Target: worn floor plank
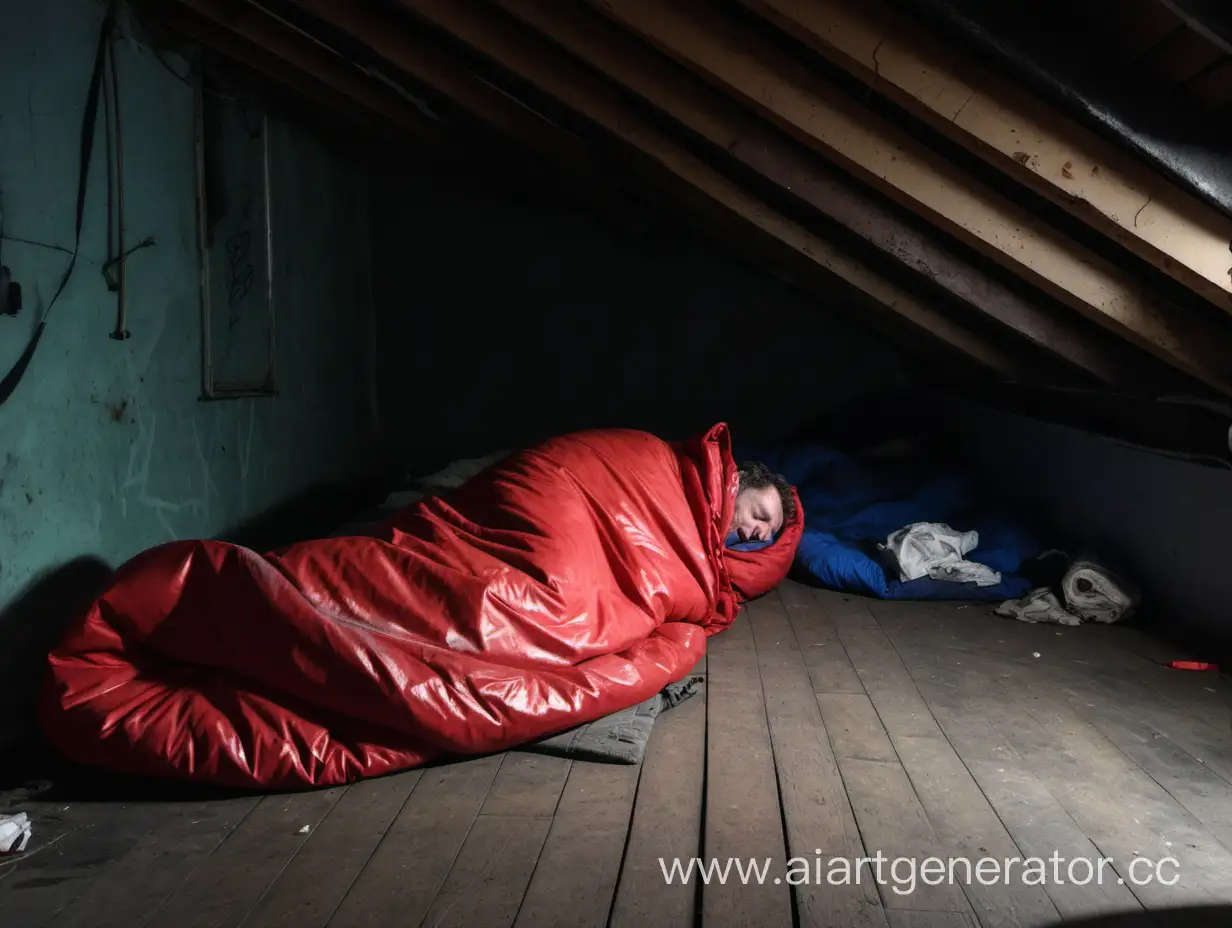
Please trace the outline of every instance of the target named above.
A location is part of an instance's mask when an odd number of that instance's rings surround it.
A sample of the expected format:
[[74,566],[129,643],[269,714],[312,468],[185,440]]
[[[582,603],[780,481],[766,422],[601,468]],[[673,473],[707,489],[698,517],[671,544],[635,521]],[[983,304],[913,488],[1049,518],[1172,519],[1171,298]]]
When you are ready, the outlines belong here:
[[572,767],[532,879],[514,923],[517,928],[602,928],[607,924],[623,856],[641,767],[576,762]]
[[[950,709],[938,698],[930,702],[936,709],[946,734],[1011,835],[1024,857],[1045,860],[1055,853],[1065,860],[1097,860],[1103,855],[994,726],[964,708]],[[1112,880],[1080,884],[1064,881],[1046,883],[1047,892],[1065,919],[1083,918],[1135,910],[1142,908],[1128,888]]]
[[[784,873],[785,844],[771,742],[752,632],[747,613],[743,611],[729,630],[710,639],[706,764],[706,807],[703,853],[706,860],[716,860],[722,865],[731,860],[769,862],[774,873]],[[771,880],[745,882],[741,880],[711,881],[702,889],[702,917],[704,925],[792,926],[790,889],[779,874]]]
[[1160,731],[1148,721],[1149,715],[1142,710],[1141,699],[1116,699],[1095,682],[1070,679],[1060,684],[1070,697],[1069,705],[1081,718],[1118,748],[1196,818],[1228,849],[1232,849],[1232,785],[1215,766],[1184,749],[1178,742],[1185,740]]
[[845,693],[862,694],[864,690],[842,647],[833,623],[809,588],[789,581],[780,586],[779,593],[808,670],[814,691],[818,693]]
[[503,759],[500,754],[426,769],[380,843],[328,923],[329,928],[382,928],[387,925],[418,926],[436,898],[484,803]]
[[[1157,861],[1173,857],[1181,863],[1177,886],[1165,886],[1158,880],[1132,886],[1136,896],[1148,907],[1161,907],[1186,902],[1232,901],[1232,855],[1144,771],[1059,702],[1035,698],[1024,717],[1015,718],[1011,731],[1002,730],[1098,847],[1125,867],[1138,855]],[[1128,881],[1132,874],[1118,871]]]
[[[949,688],[949,696],[936,695],[938,703],[947,699],[955,715],[972,709],[989,720],[1031,774],[1050,793],[1097,850],[1095,859],[1110,858],[1118,878],[1146,908],[1160,909],[1185,904],[1208,904],[1219,900],[1227,851],[1138,766],[1071,711],[1053,676],[1042,666],[992,663],[978,670],[956,666],[933,682],[937,689]],[[1175,855],[1183,865],[1177,885],[1134,881],[1127,868],[1139,856],[1156,861]],[[995,673],[999,684],[989,686],[988,674]]]
[[266,796],[232,833],[224,840],[155,914],[148,924],[150,928],[231,928],[239,925],[347,791],[348,786],[304,793]]
[[9,811],[26,811],[34,824],[34,836],[24,855],[0,863],[0,906],[6,921],[36,928],[45,928],[82,896],[107,878],[112,867],[137,847],[146,835],[168,821],[178,819],[182,809],[177,803],[77,802],[55,803],[37,802],[24,809],[18,808]]
[[676,860],[685,862],[701,855],[703,794],[705,780],[707,688],[657,720],[644,760],[610,921],[611,928],[647,928],[652,925],[667,928],[694,928],[698,894],[695,884],[665,880],[662,866]]
[[259,804],[258,796],[186,804],[168,811],[165,818],[138,841],[131,850],[107,868],[106,877],[97,881],[60,914],[52,924],[56,928],[125,928],[142,924],[158,910]]
[[810,588],[814,600],[820,608],[822,613],[834,627],[840,629],[869,625],[876,626],[877,622],[871,610],[867,599],[849,594],[814,588]]
[[812,692],[812,681],[783,602],[771,596],[749,606],[786,830],[789,873],[796,873],[793,889],[800,926],[820,928],[884,928],[887,923],[876,888],[868,882],[840,881],[836,886],[827,879],[831,861],[837,858],[850,861],[866,855],[821,714]]
[[[940,727],[934,715],[884,631],[860,625],[846,629],[840,637],[870,695],[874,707],[940,843],[938,858],[963,860],[973,867],[981,860],[1006,861],[1023,858],[1016,843]],[[982,925],[1036,925],[1059,919],[1059,910],[1043,888],[1031,885],[1013,871],[995,887],[963,874],[962,889]]]
[[242,923],[242,928],[324,928],[377,847],[422,775],[422,771],[412,771],[352,785],[318,828],[314,829],[303,846]]
[[888,912],[889,928],[979,928],[975,919],[971,914],[948,912],[920,912],[905,910],[892,910]]
[[506,755],[477,817],[423,923],[434,928],[505,928],[513,924],[527,891],[549,831],[572,764],[564,758],[515,752]]

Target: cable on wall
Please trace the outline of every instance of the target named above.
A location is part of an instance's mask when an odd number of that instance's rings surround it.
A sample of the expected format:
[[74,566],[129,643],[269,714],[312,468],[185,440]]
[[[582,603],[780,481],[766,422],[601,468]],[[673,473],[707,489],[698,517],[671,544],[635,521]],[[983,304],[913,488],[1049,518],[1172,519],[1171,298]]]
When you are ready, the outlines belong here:
[[16,363],[0,382],[0,405],[8,401],[21,382],[41,341],[49,317],[73,273],[79,255],[89,171],[94,142],[100,98],[109,42],[115,20],[113,10],[108,10],[102,23],[81,126],[78,187],[76,205],[74,244],[68,266],[29,343]]

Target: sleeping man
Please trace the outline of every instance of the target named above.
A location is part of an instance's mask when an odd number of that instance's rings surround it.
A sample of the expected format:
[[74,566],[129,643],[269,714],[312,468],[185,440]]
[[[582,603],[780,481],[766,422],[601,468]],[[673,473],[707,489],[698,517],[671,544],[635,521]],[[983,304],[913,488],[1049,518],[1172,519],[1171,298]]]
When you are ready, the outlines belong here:
[[39,712],[49,742],[70,760],[116,771],[245,788],[282,789],[336,785],[448,759],[508,750],[636,706],[687,676],[706,651],[706,640],[730,627],[742,604],[769,591],[788,574],[804,526],[794,490],[762,464],[736,464],[725,424],[673,444],[646,432],[616,429],[572,433],[511,454],[446,494],[427,496],[394,513],[371,532],[301,542],[265,553],[215,540],[177,540],[148,549],[123,564],[94,603],[70,624],[51,654]]
[[738,489],[732,522],[726,540],[726,546],[730,549],[746,551],[758,550],[771,544],[786,523],[794,520],[796,507],[792,487],[782,475],[774,473],[762,462],[743,462],[738,469]]

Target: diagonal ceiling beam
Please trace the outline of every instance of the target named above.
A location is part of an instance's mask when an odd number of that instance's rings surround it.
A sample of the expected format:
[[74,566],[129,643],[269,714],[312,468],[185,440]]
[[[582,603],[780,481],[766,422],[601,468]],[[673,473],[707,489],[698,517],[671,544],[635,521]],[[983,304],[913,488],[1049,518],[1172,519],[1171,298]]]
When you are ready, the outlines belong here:
[[434,0],[406,0],[401,4],[424,20],[448,32],[478,52],[584,116],[637,151],[654,167],[654,178],[670,177],[669,194],[683,197],[692,209],[712,210],[715,203],[722,208],[725,222],[733,215],[799,255],[806,256],[815,267],[828,271],[925,331],[1002,374],[1016,376],[1024,367],[995,343],[961,326],[915,296],[880,276],[821,237],[791,221],[687,151],[647,119],[614,88],[515,23],[480,4],[438,2]]
[[811,155],[672,62],[581,4],[562,4],[553,0],[496,0],[505,10],[629,89],[750,168],[949,293],[1098,380],[1110,383],[1142,382],[1142,357],[1087,325],[1040,306],[960,257],[954,249],[907,223],[877,199],[837,176],[833,168]]
[[1081,313],[1210,386],[1232,395],[1232,336],[1203,316],[1152,300],[1141,283],[993,191],[974,181],[958,168],[860,106],[802,66],[789,61],[770,44],[736,25],[718,10],[686,0],[655,4],[632,0],[590,0],[597,7],[674,58],[735,95],[848,171],[967,243]]
[[744,4],[946,135],[1228,312],[1232,314],[1232,218],[1187,194],[1161,175],[979,63],[932,36],[878,0],[743,0]]
[[[143,8],[146,13],[179,35],[247,67],[293,92],[378,136],[412,138],[421,141],[442,142],[440,130],[407,101],[363,78],[351,65],[250,6],[236,7],[213,0],[187,0],[183,2],[166,2]],[[234,17],[224,10],[235,10]]]
[[482,79],[428,39],[400,25],[386,3],[343,3],[336,0],[297,0],[298,4],[322,21],[359,41],[378,56],[421,83],[432,87],[496,130],[563,165],[585,170],[594,162],[589,149],[582,141]]

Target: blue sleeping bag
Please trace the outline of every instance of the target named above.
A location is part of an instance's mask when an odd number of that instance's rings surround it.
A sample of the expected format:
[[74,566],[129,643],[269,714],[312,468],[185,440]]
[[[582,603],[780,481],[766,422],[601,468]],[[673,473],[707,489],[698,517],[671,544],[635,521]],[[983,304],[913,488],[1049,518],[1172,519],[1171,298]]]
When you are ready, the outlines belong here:
[[[761,460],[797,487],[806,519],[792,574],[823,587],[882,599],[1002,601],[1023,596],[1035,585],[1019,573],[1024,563],[1042,553],[1043,547],[1023,516],[992,501],[979,499],[973,482],[956,473],[920,476],[918,470],[902,465],[869,464],[817,443],[797,445],[737,448],[737,460]],[[928,578],[902,582],[892,558],[888,562],[877,548],[894,531],[916,522],[942,522],[960,531],[978,531],[980,545],[967,557],[1002,573],[1001,584],[987,587]]]

